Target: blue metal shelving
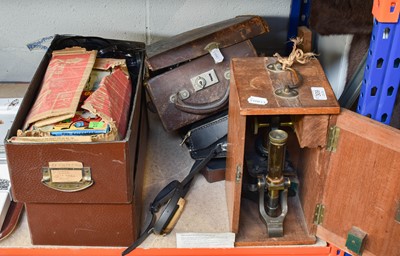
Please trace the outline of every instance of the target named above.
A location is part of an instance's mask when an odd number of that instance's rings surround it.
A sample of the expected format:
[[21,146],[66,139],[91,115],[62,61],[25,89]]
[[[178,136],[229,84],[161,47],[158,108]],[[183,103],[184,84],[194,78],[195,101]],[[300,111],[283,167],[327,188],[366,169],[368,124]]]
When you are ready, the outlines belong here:
[[[358,104],[357,108],[357,112],[363,115],[368,116],[382,123],[389,124],[391,120],[393,109],[400,84],[400,25],[398,15],[397,22],[391,22],[379,21],[378,18],[382,20],[381,17],[375,17],[369,50]],[[395,12],[397,3],[392,1],[388,12]]]

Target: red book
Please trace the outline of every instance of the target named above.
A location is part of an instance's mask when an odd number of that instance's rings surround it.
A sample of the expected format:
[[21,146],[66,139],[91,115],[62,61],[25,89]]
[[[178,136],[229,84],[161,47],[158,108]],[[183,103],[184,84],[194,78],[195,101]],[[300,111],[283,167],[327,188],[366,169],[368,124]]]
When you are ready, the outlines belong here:
[[104,120],[110,123],[115,122],[115,126],[117,127],[119,138],[122,139],[125,137],[127,125],[130,102],[132,92],[131,81],[120,68],[116,68],[112,74],[103,78],[98,89],[87,99],[81,107],[99,116]]
[[81,95],[89,76],[95,62],[97,51],[86,51],[86,49],[78,47],[74,47],[61,50],[53,51],[52,56],[43,79],[40,91],[32,108],[28,114],[24,128],[25,129],[32,125],[39,127],[58,122],[74,116],[78,106]]

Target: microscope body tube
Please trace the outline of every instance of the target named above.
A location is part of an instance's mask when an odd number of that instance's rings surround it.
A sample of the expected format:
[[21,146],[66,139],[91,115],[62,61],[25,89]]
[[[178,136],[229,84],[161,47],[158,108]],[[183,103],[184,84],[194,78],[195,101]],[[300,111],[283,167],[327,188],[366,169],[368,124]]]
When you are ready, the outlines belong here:
[[285,180],[283,176],[283,172],[285,160],[286,143],[287,141],[288,135],[285,131],[277,129],[269,132],[268,159],[268,173],[266,179],[267,186],[268,190],[267,207],[267,214],[272,217],[277,217],[279,214],[278,209],[280,200],[279,199],[279,195],[281,190],[285,189]]

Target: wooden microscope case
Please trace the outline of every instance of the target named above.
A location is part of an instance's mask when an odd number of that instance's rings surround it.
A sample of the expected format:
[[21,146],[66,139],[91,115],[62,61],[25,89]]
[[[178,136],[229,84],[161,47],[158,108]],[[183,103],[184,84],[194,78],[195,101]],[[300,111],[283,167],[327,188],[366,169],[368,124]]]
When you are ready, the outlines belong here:
[[[373,255],[397,255],[400,250],[400,173],[400,131],[345,109],[340,109],[332,90],[318,61],[314,60],[304,65],[295,64],[293,68],[303,77],[303,84],[298,88],[299,96],[293,99],[285,99],[275,95],[274,90],[282,86],[279,82],[277,75],[267,70],[266,65],[276,62],[274,58],[256,58],[240,59],[232,59],[231,72],[227,168],[226,179],[226,192],[231,230],[236,233],[236,246],[266,245],[309,244],[316,240],[316,236],[345,250],[352,250],[354,254]],[[294,128],[297,139],[293,145],[288,144],[288,150],[296,156],[294,163],[299,177],[298,205],[293,206],[289,203],[289,211],[284,223],[284,238],[268,238],[265,226],[255,211],[250,211],[241,195],[244,166],[244,158],[245,146],[249,130],[248,119],[263,115],[290,115],[294,123]],[[327,100],[314,100],[311,87],[316,86],[325,90]],[[251,96],[263,98],[269,102],[265,106],[248,103]]]

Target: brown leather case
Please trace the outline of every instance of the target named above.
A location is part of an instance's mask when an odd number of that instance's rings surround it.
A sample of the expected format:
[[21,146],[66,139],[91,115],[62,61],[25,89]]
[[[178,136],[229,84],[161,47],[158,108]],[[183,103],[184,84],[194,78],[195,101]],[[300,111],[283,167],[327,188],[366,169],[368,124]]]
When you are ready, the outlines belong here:
[[[140,133],[137,134],[139,138],[137,160],[134,173],[134,190],[132,196],[132,201],[121,203],[31,203],[25,203],[31,236],[32,244],[39,245],[60,245],[93,246],[128,246],[137,239],[141,226],[140,222],[141,216],[143,175],[145,155],[147,144],[147,135],[148,127],[146,111],[143,106],[140,127]],[[136,159],[133,155],[131,159]]]
[[127,204],[50,204],[26,203],[26,208],[32,245],[60,245],[93,246],[127,246],[137,238],[137,232],[140,228],[135,224],[135,202]]
[[207,181],[207,182],[212,183],[220,181],[225,180],[226,164],[225,165],[226,159],[227,158],[216,158],[218,159],[213,159],[207,164],[205,168],[200,171],[200,173],[204,176]]
[[[166,131],[174,131],[202,119],[227,107],[229,91],[229,68],[230,60],[235,57],[255,57],[257,54],[249,39],[264,33],[268,32],[268,27],[262,18],[257,16],[242,16],[192,30],[153,44],[146,48],[147,59],[146,63],[151,72],[152,78],[146,83],[146,88]],[[223,61],[216,64],[208,50],[217,45],[224,57]]]
[[[117,141],[78,143],[14,143],[6,142],[5,146],[12,185],[13,198],[17,201],[25,203],[28,214],[28,220],[33,244],[76,245],[128,245],[135,240],[139,231],[140,210],[136,210],[140,206],[142,174],[147,132],[146,112],[143,106],[143,94],[142,85],[143,64],[138,71],[137,84],[132,84],[134,90],[129,118],[129,122],[125,138]],[[82,190],[74,192],[65,192],[52,189],[42,183],[43,170],[49,166],[49,162],[62,162],[65,161],[77,161],[82,163],[84,167],[90,168],[92,185]],[[34,101],[50,58],[46,53],[33,78],[11,129],[7,138],[14,136],[22,125]]]

